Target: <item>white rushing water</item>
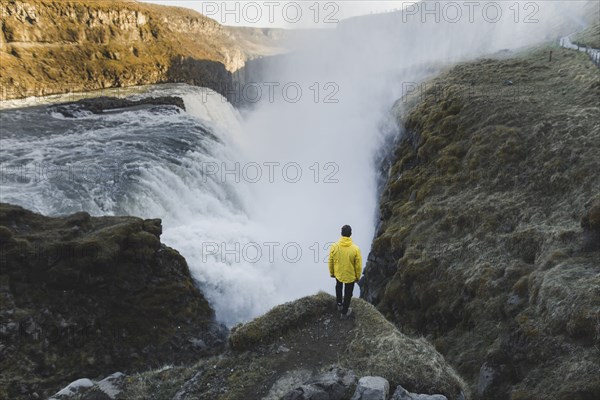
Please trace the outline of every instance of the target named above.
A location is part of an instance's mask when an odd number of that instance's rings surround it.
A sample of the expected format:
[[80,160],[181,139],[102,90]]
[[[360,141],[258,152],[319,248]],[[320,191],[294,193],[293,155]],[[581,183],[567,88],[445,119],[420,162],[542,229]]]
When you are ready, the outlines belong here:
[[[133,99],[145,96],[181,96],[188,111],[179,113],[175,107],[146,107],[96,115],[76,110],[67,118],[56,107],[32,98],[26,107],[0,111],[2,131],[0,157],[2,180],[0,201],[17,204],[45,214],[58,215],[84,210],[94,215],[130,215],[163,219],[163,241],[184,254],[195,279],[217,312],[217,317],[229,325],[254,317],[276,304],[332,287],[325,261],[329,242],[338,240],[341,225],[352,224],[354,241],[362,248],[365,262],[376,223],[378,160],[386,145],[398,132],[388,113],[395,101],[408,91],[417,90],[424,79],[450,63],[553,38],[552,29],[564,6],[557,2],[539,3],[538,24],[517,23],[505,4],[505,18],[492,24],[488,20],[424,23],[413,18],[404,22],[399,14],[346,21],[337,29],[310,36],[291,44],[294,53],[270,63],[263,72],[268,81],[254,84],[262,90],[261,100],[241,114],[219,95],[209,90],[180,84],[136,88],[119,93]],[[572,1],[566,10],[575,15]],[[251,91],[237,93],[251,97]]]

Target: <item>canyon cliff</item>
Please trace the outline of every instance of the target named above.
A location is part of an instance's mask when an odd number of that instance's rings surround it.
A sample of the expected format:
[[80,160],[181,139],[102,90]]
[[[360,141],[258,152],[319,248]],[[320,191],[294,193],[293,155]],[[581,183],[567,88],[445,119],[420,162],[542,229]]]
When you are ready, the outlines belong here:
[[91,1],[15,0],[1,0],[0,5],[1,20],[0,43],[0,83],[3,100],[45,95],[168,82],[181,82],[210,88],[227,96],[234,84],[234,74],[249,60],[282,52],[279,44],[284,35],[283,30],[225,27],[195,11],[181,8],[120,0]]

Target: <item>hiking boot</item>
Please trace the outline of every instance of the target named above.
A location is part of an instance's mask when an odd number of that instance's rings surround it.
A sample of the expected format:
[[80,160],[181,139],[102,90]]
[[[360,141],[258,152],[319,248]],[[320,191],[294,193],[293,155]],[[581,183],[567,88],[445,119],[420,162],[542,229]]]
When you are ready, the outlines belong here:
[[342,311],[343,307],[343,305],[339,303],[337,303],[337,309],[340,313]]
[[349,308],[346,314],[341,314],[340,319],[345,320],[346,320],[351,316],[353,311],[352,312],[352,308]]

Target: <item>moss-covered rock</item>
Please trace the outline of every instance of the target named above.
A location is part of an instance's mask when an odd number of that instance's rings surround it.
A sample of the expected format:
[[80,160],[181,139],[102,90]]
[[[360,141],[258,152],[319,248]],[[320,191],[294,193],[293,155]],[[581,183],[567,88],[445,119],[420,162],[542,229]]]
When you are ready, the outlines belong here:
[[50,394],[74,379],[83,376],[95,378],[116,370],[131,372],[166,363],[192,362],[218,348],[224,339],[223,328],[214,322],[214,314],[207,301],[195,286],[183,257],[160,242],[160,220],[144,220],[132,217],[110,217],[92,218],[86,212],[59,218],[44,217],[16,206],[0,203],[0,249],[2,258],[0,276],[0,335],[2,339],[0,365],[3,372],[0,381],[0,398],[28,398],[36,393],[40,396]]
[[487,59],[458,65],[426,86],[431,88],[419,97],[397,105],[400,123],[406,127],[405,140],[399,144],[381,200],[381,220],[367,264],[361,294],[407,334],[424,334],[470,383],[474,393],[481,399],[567,398],[583,399],[600,397],[600,324],[600,295],[598,281],[600,274],[600,205],[598,198],[600,161],[599,84],[598,68],[583,53],[544,45],[507,59]]

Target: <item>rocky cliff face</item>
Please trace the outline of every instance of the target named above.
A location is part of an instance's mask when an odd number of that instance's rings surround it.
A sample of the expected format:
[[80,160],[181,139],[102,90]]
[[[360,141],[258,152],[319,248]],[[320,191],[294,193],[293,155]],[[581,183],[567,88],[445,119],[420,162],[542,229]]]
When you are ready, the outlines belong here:
[[485,60],[459,65],[429,84],[422,93],[397,103],[399,123],[406,127],[406,135],[396,149],[381,203],[381,218],[362,284],[362,294],[406,333],[425,335],[471,385],[477,399],[600,399],[600,248],[598,217],[600,194],[600,127],[598,123],[600,90],[599,72],[585,54],[550,46],[521,53],[505,59]]
[[240,29],[224,27],[192,10],[119,0],[61,2],[50,0],[1,0],[0,7],[2,17],[0,37],[0,84],[3,88],[2,99],[9,99],[41,95],[166,82],[181,82],[204,85],[224,93],[232,85],[232,73],[243,66],[247,60],[282,51],[278,46],[282,34],[268,30],[246,28]]
[[45,217],[15,206],[0,204],[0,371],[0,399],[41,398],[51,394],[75,378],[83,376],[97,377],[109,371],[133,371],[170,363],[192,362],[217,350],[226,336],[225,328],[214,321],[214,314],[207,301],[195,286],[183,256],[160,242],[161,220],[144,220],[132,217],[110,217],[94,218],[83,212],[60,218]]
[[[64,217],[50,218],[7,204],[0,204],[0,306],[0,369],[0,398],[12,399],[51,398],[57,400],[140,399],[291,399],[367,400],[375,393],[397,394],[394,399],[466,400],[470,392],[461,378],[427,340],[403,335],[371,305],[360,299],[353,299],[354,317],[341,321],[332,295],[322,293],[278,306],[263,316],[234,328],[226,340],[227,330],[215,321],[213,312],[194,284],[184,259],[175,251],[160,243],[161,220],[144,220],[133,217],[92,217],[83,212]],[[411,392],[433,394],[423,398]]]

